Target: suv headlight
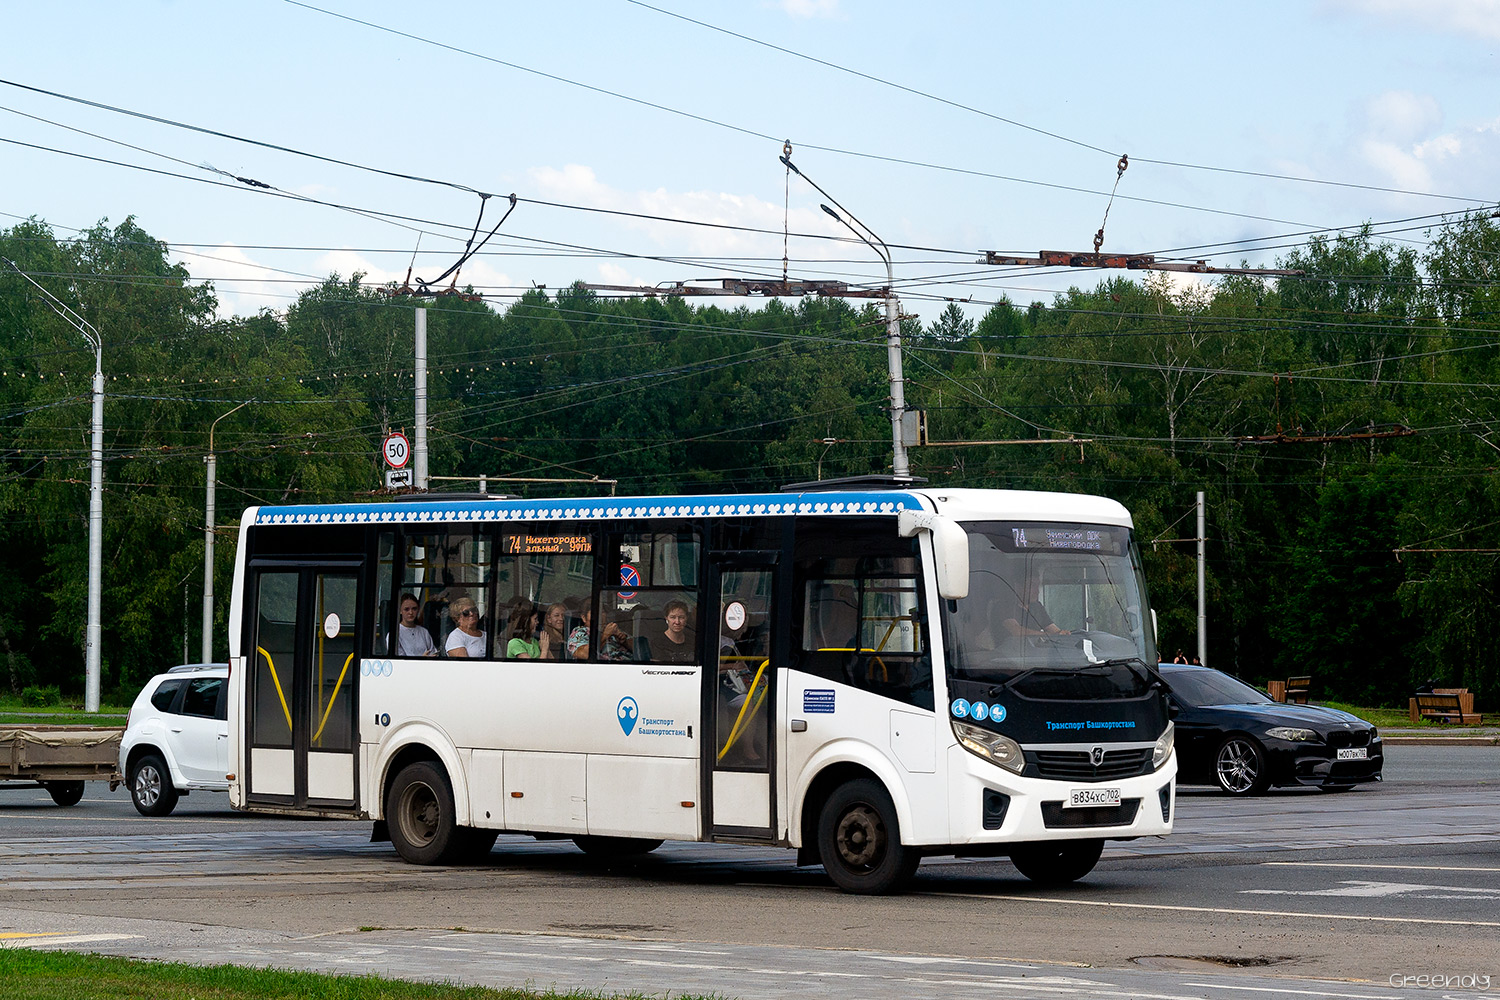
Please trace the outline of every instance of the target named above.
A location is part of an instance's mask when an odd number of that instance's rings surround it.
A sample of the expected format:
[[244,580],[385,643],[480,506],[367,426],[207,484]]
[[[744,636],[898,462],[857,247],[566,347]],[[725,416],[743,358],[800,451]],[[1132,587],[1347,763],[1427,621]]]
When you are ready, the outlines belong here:
[[1152,757],[1152,769],[1156,770],[1163,766],[1170,757],[1174,748],[1175,734],[1175,725],[1169,722],[1166,728],[1154,745]]
[[1310,729],[1291,727],[1275,727],[1267,730],[1266,735],[1272,738],[1293,742],[1317,742],[1321,739],[1316,732]]
[[957,740],[965,749],[998,765],[1019,774],[1024,770],[1025,760],[1020,745],[1009,738],[989,730],[953,721],[952,727]]

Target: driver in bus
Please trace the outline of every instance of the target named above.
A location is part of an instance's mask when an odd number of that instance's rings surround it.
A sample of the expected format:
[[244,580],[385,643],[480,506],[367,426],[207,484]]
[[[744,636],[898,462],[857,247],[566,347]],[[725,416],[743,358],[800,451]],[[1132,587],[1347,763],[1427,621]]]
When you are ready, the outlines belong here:
[[1033,636],[1070,635],[1069,631],[1061,628],[1055,623],[1040,602],[1040,581],[1033,577],[1029,579],[1024,587],[1013,591],[1015,602],[1010,614],[1001,620],[1002,625],[1011,636]]
[[[394,655],[412,657],[429,657],[436,656],[438,651],[430,633],[425,626],[419,624],[421,609],[418,599],[411,593],[403,593],[399,603],[399,620]],[[390,648],[390,638],[387,634],[387,648]]]

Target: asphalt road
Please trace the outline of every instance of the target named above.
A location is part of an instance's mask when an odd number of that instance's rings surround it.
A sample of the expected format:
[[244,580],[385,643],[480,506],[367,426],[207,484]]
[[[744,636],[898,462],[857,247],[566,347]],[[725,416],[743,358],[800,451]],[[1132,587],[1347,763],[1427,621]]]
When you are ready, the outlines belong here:
[[[247,816],[228,811],[225,797],[195,793],[165,820],[140,818],[124,795],[94,784],[82,804],[61,810],[43,792],[0,788],[0,944],[82,948],[129,955],[337,970],[504,985],[776,997],[813,991],[835,997],[975,996],[1368,997],[1435,995],[1401,976],[1488,977],[1500,992],[1500,747],[1389,747],[1385,783],[1335,795],[1297,788],[1239,801],[1203,789],[1182,789],[1174,836],[1111,845],[1095,874],[1067,889],[1038,890],[1004,861],[928,860],[908,896],[875,900],[838,894],[819,869],[797,869],[787,850],[672,843],[638,863],[600,863],[564,843],[504,837],[482,867],[430,869],[401,864],[386,844],[369,844],[367,825]],[[1438,995],[1463,995],[1466,980],[1452,978]]]

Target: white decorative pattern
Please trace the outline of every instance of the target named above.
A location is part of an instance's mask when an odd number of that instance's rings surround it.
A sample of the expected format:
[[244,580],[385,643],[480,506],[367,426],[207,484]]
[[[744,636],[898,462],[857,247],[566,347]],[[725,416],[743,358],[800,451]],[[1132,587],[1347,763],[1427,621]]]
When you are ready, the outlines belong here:
[[575,520],[662,519],[734,516],[789,516],[794,514],[832,516],[883,514],[890,515],[906,509],[922,509],[918,498],[908,493],[851,494],[805,494],[793,500],[779,495],[762,495],[684,498],[629,498],[615,505],[558,506],[558,501],[505,500],[450,502],[434,500],[427,503],[316,505],[261,508],[256,512],[255,525],[406,523]]

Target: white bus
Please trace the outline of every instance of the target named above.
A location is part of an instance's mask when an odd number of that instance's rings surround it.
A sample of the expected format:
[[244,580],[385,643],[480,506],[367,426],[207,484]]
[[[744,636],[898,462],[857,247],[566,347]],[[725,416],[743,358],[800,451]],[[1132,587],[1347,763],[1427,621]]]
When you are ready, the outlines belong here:
[[572,839],[587,853],[643,853],[670,839],[788,846],[852,893],[896,891],[926,855],[1006,856],[1035,881],[1072,881],[1092,871],[1106,840],[1166,834],[1172,829],[1176,757],[1141,563],[1125,508],[1095,496],[852,482],[804,484],[779,494],[546,500],[428,495],[401,502],[249,508],[242,520],[231,609],[230,798],[238,810],[368,819],[414,864],[456,864],[488,855],[499,831]]

